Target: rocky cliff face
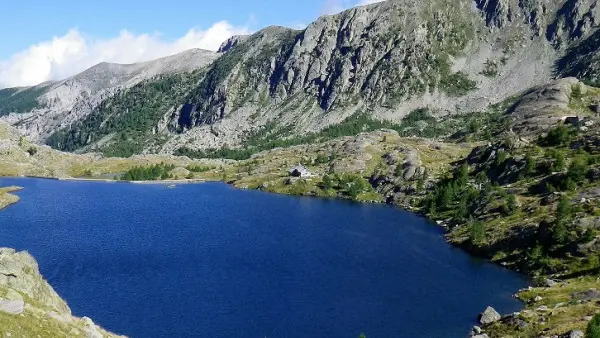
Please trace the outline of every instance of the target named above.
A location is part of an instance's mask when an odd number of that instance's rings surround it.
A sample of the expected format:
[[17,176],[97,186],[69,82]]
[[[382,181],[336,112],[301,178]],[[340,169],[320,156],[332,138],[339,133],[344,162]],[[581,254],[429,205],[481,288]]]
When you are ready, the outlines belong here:
[[[234,37],[223,43],[216,58],[212,53],[202,64],[207,66],[202,73],[178,90],[176,103],[150,107],[153,126],[138,131],[148,135],[135,139],[135,144],[146,144],[145,149],[151,152],[172,152],[184,145],[197,149],[239,146],[254,132],[261,129],[286,137],[319,130],[329,125],[338,123],[358,112],[367,112],[374,118],[398,121],[415,109],[426,108],[438,115],[485,110],[491,104],[558,76],[573,75],[588,81],[597,81],[598,24],[599,7],[596,0],[430,0],[424,1],[390,0],[376,4],[351,9],[337,15],[321,17],[301,31],[280,27],[269,27],[252,35]],[[115,106],[108,94],[82,100],[79,104],[91,107],[86,113],[72,114],[46,126],[23,122],[25,118],[12,116],[9,120],[40,141],[49,134],[61,129],[53,145],[69,145],[68,150],[102,148],[103,142],[120,133],[112,128],[92,137],[86,130],[92,124],[113,125],[125,115],[140,112],[120,108],[121,114],[104,114],[106,107]],[[149,135],[162,135],[161,142],[149,142]],[[118,96],[127,98],[130,93],[121,90]],[[98,66],[98,74],[111,72]],[[129,136],[120,134],[122,141]],[[40,115],[34,111],[29,117]]]
[[373,116],[396,121],[415,109],[426,107],[441,114],[450,112],[483,110],[490,104],[548,80],[569,67],[567,61],[559,69],[556,64],[568,48],[583,42],[595,33],[598,11],[595,1],[490,0],[462,1],[429,0],[420,2],[397,0],[351,9],[338,15],[322,17],[301,31],[272,27],[244,39],[225,43],[225,54],[212,65],[206,77],[188,97],[187,102],[171,119],[171,131],[185,131],[186,135],[174,139],[162,149],[169,152],[182,143],[191,143],[199,147],[215,147],[239,143],[253,126],[265,125],[268,120],[293,129],[298,133],[313,131],[340,121],[358,111],[368,111]]

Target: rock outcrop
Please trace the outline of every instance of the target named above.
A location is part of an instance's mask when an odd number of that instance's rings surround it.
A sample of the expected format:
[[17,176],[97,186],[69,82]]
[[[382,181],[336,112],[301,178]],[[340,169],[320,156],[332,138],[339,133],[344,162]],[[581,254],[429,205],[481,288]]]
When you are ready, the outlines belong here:
[[479,321],[482,325],[486,325],[491,324],[500,320],[501,320],[501,316],[495,309],[491,307],[487,307],[483,313],[479,316]]
[[43,278],[39,271],[37,263],[33,257],[26,252],[17,252],[13,249],[0,248],[0,324],[0,333],[9,337],[73,337],[80,336],[92,338],[110,338],[118,336],[105,331],[96,325],[88,318],[79,319],[72,316],[71,311],[67,305]]
[[512,129],[519,134],[539,134],[540,131],[544,131],[555,125],[562,119],[568,116],[578,115],[569,108],[570,103],[574,92],[581,93],[587,91],[587,86],[576,78],[563,78],[541,86],[532,90],[521,98],[508,112],[515,122]]

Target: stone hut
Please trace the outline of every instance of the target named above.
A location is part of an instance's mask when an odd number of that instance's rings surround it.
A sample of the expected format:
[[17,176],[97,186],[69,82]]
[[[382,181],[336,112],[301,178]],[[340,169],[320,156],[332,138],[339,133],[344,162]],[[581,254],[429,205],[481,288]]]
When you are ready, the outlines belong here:
[[305,178],[308,177],[312,177],[312,175],[308,169],[304,166],[300,164],[299,164],[291,168],[289,172],[290,176],[295,177]]

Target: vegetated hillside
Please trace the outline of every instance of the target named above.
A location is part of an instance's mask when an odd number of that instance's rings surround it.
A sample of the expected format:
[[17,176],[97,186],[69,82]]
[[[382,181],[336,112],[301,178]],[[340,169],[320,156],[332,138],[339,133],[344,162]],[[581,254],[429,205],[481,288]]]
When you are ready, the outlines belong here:
[[217,57],[217,53],[195,49],[171,56],[147,62],[126,65],[106,63],[99,64],[81,73],[63,81],[49,82],[27,88],[10,88],[0,90],[0,117],[16,127],[25,135],[35,142],[44,142],[50,135],[59,130],[85,118],[102,102],[111,97],[120,89],[129,88],[145,80],[161,75],[167,75],[193,71],[207,65]]
[[[206,69],[205,75],[196,83],[182,84],[180,93],[185,93],[183,99],[169,107],[162,105],[148,108],[153,116],[164,116],[167,128],[161,119],[153,119],[166,142],[161,148],[153,141],[146,147],[148,151],[174,152],[183,146],[194,150],[238,147],[261,128],[263,133],[277,133],[280,138],[318,131],[329,125],[340,123],[356,113],[365,113],[372,119],[398,121],[413,111],[427,107],[435,115],[482,111],[490,105],[557,76],[578,75],[584,80],[594,81],[598,7],[588,0],[541,1],[428,0],[424,1],[391,0],[376,4],[350,9],[339,14],[320,18],[301,31],[280,27],[269,27],[249,36],[235,37],[223,44],[221,56]],[[62,139],[67,135],[85,135],[88,122],[70,124],[54,138],[53,144],[66,149],[90,149],[98,146],[95,138],[73,142]],[[111,115],[95,109],[99,120],[112,119]],[[130,114],[139,114],[141,107],[130,106]]]
[[99,150],[109,156],[115,156],[126,157],[141,153],[152,146],[159,147],[165,142],[168,136],[164,132],[166,128],[165,112],[173,112],[174,108],[183,103],[189,88],[197,83],[203,77],[203,71],[200,70],[188,73],[160,76],[137,84],[132,87],[117,91],[113,97],[103,101],[87,116],[81,120],[75,122],[68,128],[62,129],[51,135],[47,142],[52,147],[68,151],[94,151]]

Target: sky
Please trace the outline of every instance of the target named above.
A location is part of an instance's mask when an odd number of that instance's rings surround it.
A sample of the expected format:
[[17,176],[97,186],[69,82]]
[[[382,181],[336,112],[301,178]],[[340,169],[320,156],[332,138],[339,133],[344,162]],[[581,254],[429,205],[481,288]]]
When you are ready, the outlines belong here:
[[321,15],[333,14],[351,7],[378,2],[383,0],[220,0],[104,0],[100,1],[72,0],[0,0],[0,88],[34,85],[45,81],[63,79],[76,74],[100,62],[131,63],[145,61],[181,52],[193,48],[216,50],[222,42],[232,35],[251,33],[270,25],[278,25],[301,29]]

